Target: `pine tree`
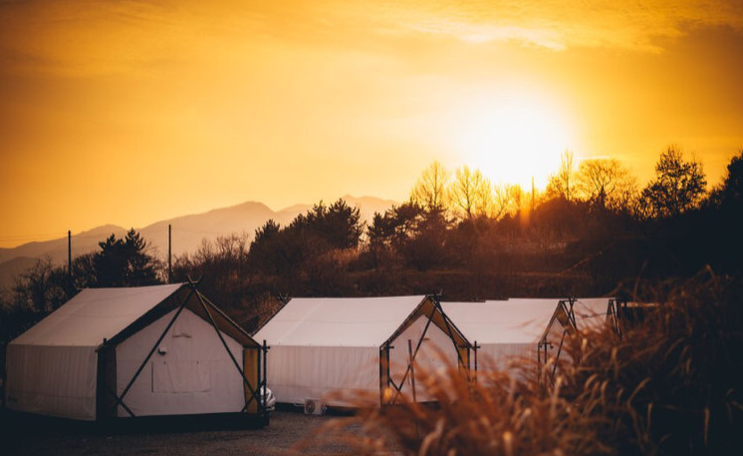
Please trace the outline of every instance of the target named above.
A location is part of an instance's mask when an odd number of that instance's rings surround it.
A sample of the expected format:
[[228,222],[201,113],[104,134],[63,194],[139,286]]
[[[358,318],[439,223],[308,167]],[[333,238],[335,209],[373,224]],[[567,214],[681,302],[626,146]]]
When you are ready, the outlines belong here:
[[113,234],[103,242],[99,243],[101,251],[95,254],[93,259],[96,281],[96,285],[100,287],[135,286],[149,285],[159,283],[156,270],[157,260],[147,253],[147,243],[135,229],[130,229],[124,239],[119,239]]

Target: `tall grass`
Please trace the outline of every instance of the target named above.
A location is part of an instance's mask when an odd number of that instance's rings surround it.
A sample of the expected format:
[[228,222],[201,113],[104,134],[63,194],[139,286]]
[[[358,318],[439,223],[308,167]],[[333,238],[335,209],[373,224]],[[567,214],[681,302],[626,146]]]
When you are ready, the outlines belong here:
[[[354,397],[360,408],[355,416],[333,420],[316,436],[314,441],[342,443],[354,455],[377,454],[391,451],[407,455],[624,455],[743,454],[743,313],[741,281],[704,274],[684,282],[655,288],[659,304],[642,322],[626,327],[622,338],[608,330],[573,336],[567,345],[572,362],[557,360],[557,375],[551,379],[544,373],[540,379],[532,365],[524,364],[510,372],[479,373],[477,383],[463,379],[454,368],[444,372],[420,372],[422,387],[439,401],[436,406],[407,403],[380,409],[371,406],[378,397]],[[553,365],[541,371],[551,373]]]

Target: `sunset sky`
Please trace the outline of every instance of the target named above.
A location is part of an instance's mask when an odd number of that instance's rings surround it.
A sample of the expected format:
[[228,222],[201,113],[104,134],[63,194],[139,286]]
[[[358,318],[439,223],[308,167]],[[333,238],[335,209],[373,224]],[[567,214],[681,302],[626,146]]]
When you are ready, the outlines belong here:
[[664,0],[623,2],[611,1],[321,1],[0,1],[0,247],[56,237],[107,223],[138,227],[166,218],[254,200],[278,209],[296,203],[327,201],[346,194],[404,200],[421,171],[435,159],[452,169],[464,164],[479,168],[494,181],[543,184],[567,147],[579,158],[608,157],[620,159],[644,183],[652,176],[654,164],[664,147],[674,142],[703,162],[711,184],[717,183],[729,159],[743,148],[743,2]]

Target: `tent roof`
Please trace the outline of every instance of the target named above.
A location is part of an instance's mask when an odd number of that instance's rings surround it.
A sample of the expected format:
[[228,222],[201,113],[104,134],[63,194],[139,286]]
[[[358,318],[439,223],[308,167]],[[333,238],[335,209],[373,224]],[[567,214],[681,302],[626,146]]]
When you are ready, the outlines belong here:
[[84,289],[62,306],[10,343],[18,345],[59,346],[80,346],[97,347],[102,343],[104,338],[111,339],[179,290],[184,284],[163,285],[139,287]]
[[444,311],[469,340],[481,344],[518,344],[537,343],[547,328],[552,317],[557,307],[559,300],[534,299],[536,300],[520,299],[519,300],[474,302],[441,302]]
[[590,329],[600,329],[606,320],[609,303],[613,298],[578,298],[575,302],[573,307],[576,320],[576,325],[578,330],[583,331]]
[[265,340],[271,345],[306,346],[355,346],[380,347],[425,300],[427,296],[404,296],[398,297],[364,298],[295,298],[290,301],[262,328],[253,336],[257,340]]

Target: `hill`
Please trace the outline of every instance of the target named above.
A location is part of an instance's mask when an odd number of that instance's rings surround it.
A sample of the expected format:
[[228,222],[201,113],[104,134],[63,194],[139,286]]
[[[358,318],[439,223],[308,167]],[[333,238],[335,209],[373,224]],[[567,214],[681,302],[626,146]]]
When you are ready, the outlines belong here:
[[[263,225],[267,220],[272,219],[283,225],[292,221],[295,217],[311,208],[312,204],[298,204],[276,211],[259,202],[249,201],[233,206],[214,209],[203,213],[186,215],[160,221],[137,229],[148,242],[153,253],[160,258],[166,258],[168,250],[168,225],[172,224],[172,247],[174,256],[196,251],[204,240],[213,240],[220,236],[239,235],[246,234],[252,237],[256,229]],[[27,243],[14,248],[0,248],[0,287],[11,286],[17,274],[27,269],[39,258],[48,257],[56,264],[64,264],[67,260],[67,237],[48,241]],[[120,237],[125,234],[126,228],[110,224],[72,235],[72,256],[85,254],[96,250],[99,243],[112,234]],[[359,198],[347,195],[342,197],[348,204],[359,208],[362,220],[371,220],[375,212],[383,212],[396,202],[368,196]]]

